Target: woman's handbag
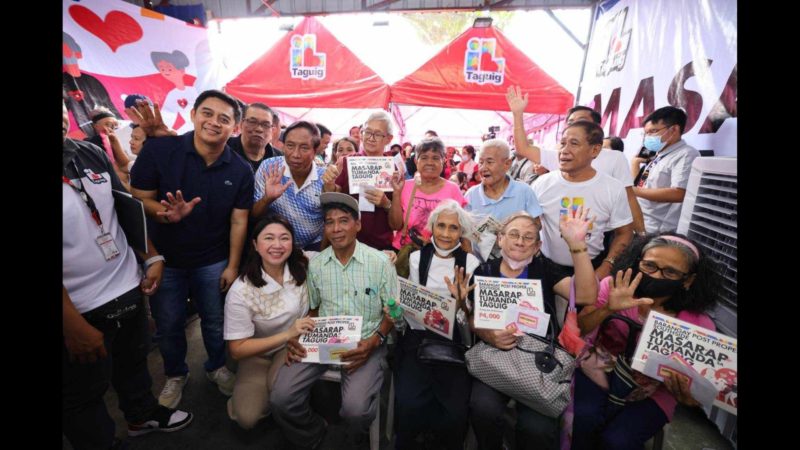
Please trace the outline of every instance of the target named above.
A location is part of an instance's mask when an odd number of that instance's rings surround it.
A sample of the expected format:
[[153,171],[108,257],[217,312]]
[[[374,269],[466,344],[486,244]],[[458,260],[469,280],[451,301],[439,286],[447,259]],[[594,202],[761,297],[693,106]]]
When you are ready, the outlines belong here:
[[[410,274],[409,260],[411,253],[420,249],[421,247],[412,241],[407,244],[402,245],[398,252],[395,264],[395,269],[398,276],[408,279]],[[416,182],[412,189],[405,215],[403,228],[401,232],[401,236],[408,237],[409,219],[417,187]]]
[[500,350],[481,341],[466,352],[466,362],[468,371],[482,382],[524,404],[534,410],[549,417],[556,418],[563,412],[570,400],[570,384],[575,366],[575,360],[564,348],[557,344],[554,329],[553,316],[551,315],[551,331],[549,339],[527,334],[520,337],[516,347],[508,351]]
[[570,293],[569,304],[563,327],[558,337],[558,342],[574,356],[578,356],[582,351],[585,346],[585,341],[581,338],[579,326],[577,320],[577,312],[575,298],[575,277],[573,276],[570,283]]
[[[628,373],[632,372],[628,368],[636,346],[639,333],[643,326],[627,317],[615,313],[607,316],[598,327],[595,333],[590,333],[586,338],[587,344],[577,358],[577,366],[583,371],[585,375],[604,390],[608,391],[610,386],[609,381],[610,375],[614,374],[616,368]],[[619,329],[626,328],[624,348],[613,348],[609,349],[601,339],[605,334],[606,330],[612,323],[616,323]]]

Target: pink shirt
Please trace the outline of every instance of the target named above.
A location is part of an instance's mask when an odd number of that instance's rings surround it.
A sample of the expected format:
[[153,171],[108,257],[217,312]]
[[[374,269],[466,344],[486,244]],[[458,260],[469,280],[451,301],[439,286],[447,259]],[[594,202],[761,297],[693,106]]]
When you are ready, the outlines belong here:
[[[425,194],[422,190],[418,188],[415,194],[409,219],[409,235],[414,229],[417,234],[429,237],[430,233],[426,228],[427,222],[431,211],[436,208],[441,201],[447,199],[452,199],[456,201],[463,207],[467,202],[458,186],[450,181],[446,181],[443,187],[437,192],[433,194]],[[414,184],[414,179],[406,180],[401,195],[401,200],[403,219],[405,218],[411,194]],[[410,242],[410,238],[404,236],[401,242],[402,228],[395,233],[393,242],[393,246],[397,249]]]
[[478,169],[478,165],[475,161],[470,159],[469,161],[463,161],[459,163],[457,167],[459,172],[464,172],[467,176],[468,180],[471,180],[474,172]]
[[[628,331],[627,327],[617,321],[613,321],[609,328],[605,330],[602,342],[606,348],[614,354],[623,353]],[[655,401],[665,414],[670,422],[671,421],[677,402],[673,395],[661,384],[650,398]],[[677,318],[711,330],[716,330],[714,323],[707,314],[687,311],[682,311],[677,314]],[[594,306],[599,308],[608,303],[611,275],[601,281],[597,300]],[[634,307],[625,310],[617,311],[617,314],[627,317],[639,323],[644,324],[639,315],[638,308]],[[596,333],[597,328],[592,334],[592,339]]]

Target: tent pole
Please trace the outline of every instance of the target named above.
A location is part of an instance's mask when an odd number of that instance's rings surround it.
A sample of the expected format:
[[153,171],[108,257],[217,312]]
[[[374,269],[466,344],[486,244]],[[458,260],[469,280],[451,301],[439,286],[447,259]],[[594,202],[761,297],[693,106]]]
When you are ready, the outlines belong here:
[[405,122],[403,118],[398,104],[391,102],[389,105],[390,112],[398,126],[398,144],[404,142],[406,133],[406,129]]
[[576,94],[575,101],[576,106],[580,98],[581,91],[582,87],[582,83],[584,78],[585,68],[588,56],[588,50],[594,33],[596,22],[596,17],[594,17],[598,14],[597,1],[592,6],[592,11],[590,17],[591,22],[590,27],[587,38],[586,44],[583,45],[584,51],[584,55],[580,73],[580,77]]

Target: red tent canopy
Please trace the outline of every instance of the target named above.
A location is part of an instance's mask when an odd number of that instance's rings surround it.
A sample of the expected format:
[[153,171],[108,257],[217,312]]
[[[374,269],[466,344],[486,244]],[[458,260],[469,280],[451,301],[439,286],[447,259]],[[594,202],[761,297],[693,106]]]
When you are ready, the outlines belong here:
[[523,93],[529,94],[529,102],[525,112],[562,114],[573,105],[574,96],[546,73],[517,48],[498,30],[492,27],[480,28],[473,27],[463,33],[419,69],[391,86],[391,101],[397,103],[452,108],[509,111],[505,95],[509,86],[520,85]]
[[278,41],[274,46],[225,86],[225,91],[247,103],[261,102],[278,107],[352,108],[388,108],[389,87],[382,79],[330,33],[315,17],[305,17],[296,28]]

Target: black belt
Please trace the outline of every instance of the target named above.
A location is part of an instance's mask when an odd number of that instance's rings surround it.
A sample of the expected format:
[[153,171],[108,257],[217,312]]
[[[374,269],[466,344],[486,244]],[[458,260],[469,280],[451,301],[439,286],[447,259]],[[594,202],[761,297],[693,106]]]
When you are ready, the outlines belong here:
[[115,324],[118,328],[120,325],[119,321],[132,315],[137,312],[141,305],[142,294],[138,286],[90,311],[82,314],[85,319],[91,324],[101,326],[109,324]]

